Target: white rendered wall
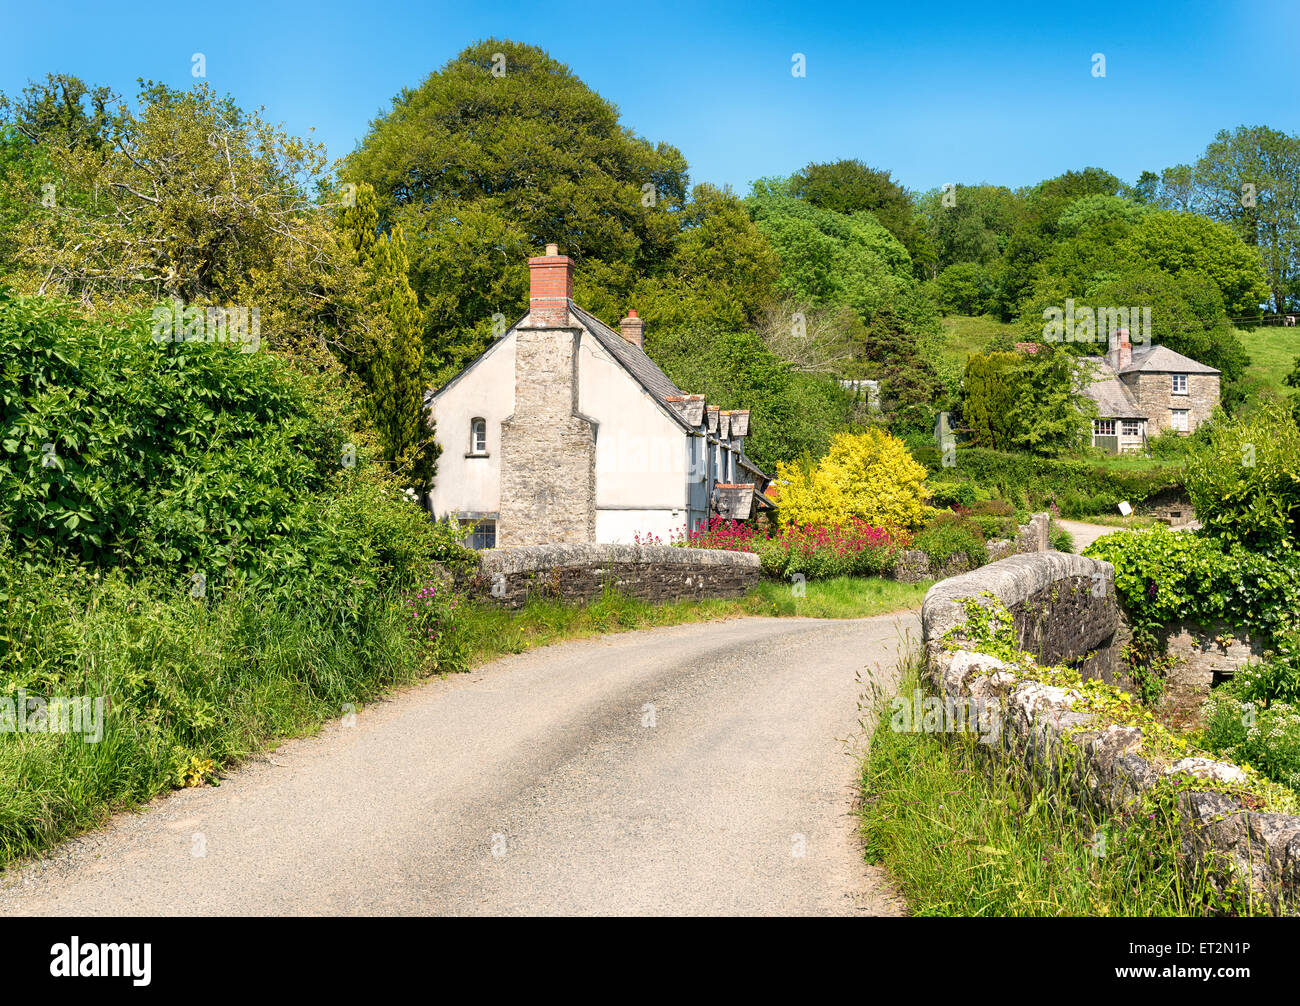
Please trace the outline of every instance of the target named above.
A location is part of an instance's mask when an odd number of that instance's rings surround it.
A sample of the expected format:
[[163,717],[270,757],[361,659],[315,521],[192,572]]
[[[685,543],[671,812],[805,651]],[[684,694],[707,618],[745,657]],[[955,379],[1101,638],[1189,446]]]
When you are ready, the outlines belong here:
[[[597,510],[627,508],[648,511],[680,511],[682,525],[685,521],[687,466],[687,434],[625,370],[608,355],[591,336],[583,334],[579,363],[579,411],[598,423],[596,455]],[[598,541],[607,541],[600,533],[601,519],[598,513]]]
[[[478,364],[445,389],[433,402],[437,439],[442,448],[431,498],[431,512],[438,520],[456,513],[496,513],[500,508],[501,423],[514,412],[515,337],[512,331],[496,343]],[[487,456],[466,458],[470,445],[470,421],[476,417],[485,418],[487,434]]]

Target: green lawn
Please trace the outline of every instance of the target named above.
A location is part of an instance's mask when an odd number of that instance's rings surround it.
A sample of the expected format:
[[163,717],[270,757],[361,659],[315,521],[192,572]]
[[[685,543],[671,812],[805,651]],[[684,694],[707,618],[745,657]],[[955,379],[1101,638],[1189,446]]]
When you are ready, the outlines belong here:
[[942,335],[944,343],[941,353],[941,362],[964,370],[969,355],[981,352],[996,335],[1018,336],[1014,324],[1002,322],[991,315],[978,317],[954,315],[942,318]]
[[773,605],[775,615],[827,618],[859,618],[919,606],[933,580],[910,585],[879,578],[838,577],[804,584],[805,596],[795,596],[793,585],[764,580],[759,586],[758,594]]
[[1268,387],[1289,395],[1293,389],[1283,385],[1283,378],[1291,371],[1300,355],[1300,328],[1273,327],[1259,327],[1253,331],[1237,330],[1237,334],[1250,356],[1250,363],[1246,376],[1258,379]]

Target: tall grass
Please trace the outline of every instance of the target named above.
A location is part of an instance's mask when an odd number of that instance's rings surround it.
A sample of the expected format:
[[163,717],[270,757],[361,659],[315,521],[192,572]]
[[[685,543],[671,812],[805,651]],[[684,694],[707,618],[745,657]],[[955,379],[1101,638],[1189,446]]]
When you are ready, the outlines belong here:
[[[887,705],[875,732],[862,775],[864,836],[869,860],[883,864],[905,894],[914,914],[929,916],[1196,916],[1231,912],[1249,914],[1249,906],[1239,896],[1230,900],[1214,892],[1205,880],[1189,884],[1179,862],[1180,840],[1176,810],[1171,799],[1109,817],[1079,807],[1062,791],[1034,783],[1021,766],[982,751],[974,735],[894,732]],[[909,697],[919,681],[915,668],[905,677],[899,693]]]
[[323,604],[312,598],[233,594],[213,604],[113,576],[86,589],[61,589],[55,577],[0,599],[0,636],[7,648],[0,666],[7,678],[0,694],[13,698],[19,688],[34,696],[85,696],[106,698],[102,740],[88,743],[82,734],[0,731],[0,863],[37,852],[103,821],[112,811],[134,805],[178,785],[195,784],[280,738],[305,733],[393,685],[411,681],[439,665],[413,630],[408,607],[397,594],[367,593],[346,609]]
[[800,585],[804,592],[798,595],[794,584],[763,580],[758,589],[758,594],[772,605],[772,613],[781,616],[798,616],[824,618],[861,618],[919,606],[933,581],[908,584],[882,578],[841,576],[820,580],[812,580]]

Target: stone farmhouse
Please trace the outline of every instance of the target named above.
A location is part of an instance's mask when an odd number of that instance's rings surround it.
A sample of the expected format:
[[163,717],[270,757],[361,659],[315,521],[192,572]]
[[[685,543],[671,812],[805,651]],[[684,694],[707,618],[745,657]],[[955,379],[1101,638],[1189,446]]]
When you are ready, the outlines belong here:
[[644,322],[631,310],[616,332],[573,302],[573,261],[548,244],[545,255],[531,258],[529,311],[450,382],[425,396],[443,449],[428,506],[434,518],[459,520],[472,547],[486,548],[555,543],[630,543],[654,534],[666,544],[687,527],[696,528],[715,514],[742,520],[771,505],[763,494],[771,480],[745,455],[749,410],[724,411],[677,387],[643,350]]
[[1099,414],[1093,423],[1092,443],[1114,454],[1145,448],[1147,439],[1169,429],[1188,435],[1209,418],[1220,397],[1220,372],[1163,346],[1149,345],[1134,349],[1125,328],[1111,334],[1108,355],[1081,358],[1089,373],[1083,392],[1097,404]]

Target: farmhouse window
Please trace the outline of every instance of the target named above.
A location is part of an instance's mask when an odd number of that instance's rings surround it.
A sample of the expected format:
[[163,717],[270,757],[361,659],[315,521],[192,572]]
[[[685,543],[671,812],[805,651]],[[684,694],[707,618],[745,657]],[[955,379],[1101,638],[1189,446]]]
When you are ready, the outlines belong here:
[[1188,432],[1189,428],[1189,424],[1188,420],[1189,414],[1189,410],[1171,410],[1171,428],[1176,431],[1183,432]]
[[1141,427],[1139,422],[1126,420],[1121,425],[1122,435],[1128,437],[1135,437],[1141,435]]
[[1188,375],[1184,374],[1172,374],[1172,393],[1176,395],[1184,395],[1188,394]]
[[1094,436],[1116,436],[1116,420],[1110,419],[1098,420],[1094,420]]
[[466,547],[473,549],[487,549],[496,547],[496,522],[493,520],[461,521],[462,530],[466,532],[463,542]]
[[469,454],[474,455],[487,455],[487,430],[485,418],[477,417],[471,420],[470,433],[470,447]]

